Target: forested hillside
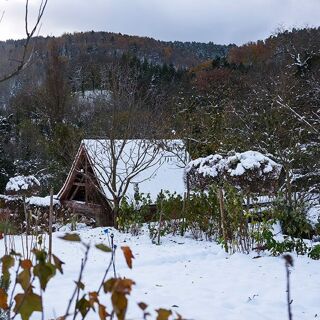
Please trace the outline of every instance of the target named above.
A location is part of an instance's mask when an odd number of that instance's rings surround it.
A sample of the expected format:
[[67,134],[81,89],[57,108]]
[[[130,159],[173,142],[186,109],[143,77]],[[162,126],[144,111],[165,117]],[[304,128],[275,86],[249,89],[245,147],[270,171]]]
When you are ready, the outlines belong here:
[[[108,33],[86,33],[68,34],[58,38],[38,38],[34,40],[34,48],[31,63],[23,73],[1,86],[2,104],[0,122],[1,140],[0,171],[0,192],[9,178],[16,174],[36,174],[44,185],[54,184],[56,192],[66,175],[80,141],[84,137],[108,137],[127,138],[146,137],[154,138],[175,137],[185,139],[193,157],[218,152],[225,154],[233,150],[240,151],[251,149],[270,155],[284,166],[287,183],[294,188],[319,190],[320,146],[319,136],[320,126],[320,29],[304,29],[281,33],[265,40],[239,47],[197,43],[163,42],[147,38],[134,37]],[[21,49],[21,44],[18,40],[0,43],[1,70],[7,70],[15,64],[13,58]]]
[[[146,61],[151,64],[156,65],[172,65],[176,68],[181,69],[185,69],[196,65],[204,61],[225,56],[228,51],[233,45],[228,46],[211,43],[183,42],[166,42],[144,37],[133,36],[104,32],[80,32],[82,33],[66,34],[60,37],[38,37],[31,40],[32,62],[25,72],[25,76],[28,80],[33,77],[37,77],[38,82],[45,79],[46,70],[52,50],[56,50],[57,54],[65,60],[68,71],[68,75],[73,81],[73,85],[77,87],[77,82],[81,82],[81,85],[94,90],[97,85],[99,76],[97,70],[101,65],[110,63],[124,54],[130,54],[142,61]],[[17,62],[19,55],[23,51],[24,40],[19,41],[9,40],[5,42],[0,42],[0,68],[3,74],[12,69]],[[7,96],[17,89],[24,77],[20,75],[18,83],[16,79],[6,84],[3,89],[7,89]]]

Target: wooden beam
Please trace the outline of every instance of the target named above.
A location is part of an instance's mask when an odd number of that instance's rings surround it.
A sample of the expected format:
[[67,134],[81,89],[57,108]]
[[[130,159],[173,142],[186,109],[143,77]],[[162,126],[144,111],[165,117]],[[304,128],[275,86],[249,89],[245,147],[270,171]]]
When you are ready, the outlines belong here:
[[70,198],[70,200],[73,200],[76,194],[79,189],[79,187],[78,185],[72,194]]
[[87,157],[85,157],[85,202],[88,203],[88,181],[87,177],[88,173],[88,164]]
[[86,183],[82,182],[74,182],[73,185],[76,186],[81,187],[85,187],[86,185]]

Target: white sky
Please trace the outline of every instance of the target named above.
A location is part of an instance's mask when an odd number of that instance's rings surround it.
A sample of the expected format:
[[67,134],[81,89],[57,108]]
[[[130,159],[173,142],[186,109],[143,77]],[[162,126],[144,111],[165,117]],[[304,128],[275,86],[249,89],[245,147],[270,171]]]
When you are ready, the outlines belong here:
[[[266,38],[281,26],[292,27],[320,26],[320,0],[50,0],[44,17],[41,31],[41,35],[60,35],[65,32],[84,31],[104,31],[119,32],[133,35],[148,36],[162,40],[199,41],[204,42],[212,41],[219,44],[235,43],[239,44]],[[0,0],[0,10],[5,10],[5,14],[0,26],[0,39],[4,40],[10,38],[24,38],[24,0]],[[30,0],[31,7],[30,11],[35,13],[40,0]]]

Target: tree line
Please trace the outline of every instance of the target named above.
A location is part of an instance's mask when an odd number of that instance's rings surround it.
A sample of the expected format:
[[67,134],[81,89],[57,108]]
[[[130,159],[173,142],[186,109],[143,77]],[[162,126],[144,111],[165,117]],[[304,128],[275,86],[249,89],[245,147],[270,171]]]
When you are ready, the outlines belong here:
[[[44,185],[53,184],[59,189],[82,137],[89,137],[174,138],[184,139],[192,156],[205,156],[211,153],[226,154],[231,151],[257,150],[271,156],[284,166],[286,174],[286,192],[304,189],[311,191],[319,190],[319,141],[320,47],[318,43],[319,29],[304,29],[281,32],[265,40],[238,47],[233,46],[224,54],[188,68],[180,68],[173,64],[154,63],[131,50],[125,50],[118,55],[113,56],[98,54],[88,54],[88,46],[83,49],[75,39],[97,38],[95,46],[99,47],[101,33],[65,35],[61,38],[51,39],[45,51],[38,50],[33,64],[26,72],[11,80],[12,94],[1,111],[0,127],[1,133],[1,172],[0,187],[2,191],[8,178],[17,173],[38,174]],[[72,52],[78,51],[77,59],[71,59],[66,48],[67,39]],[[39,71],[33,73],[35,65]]]

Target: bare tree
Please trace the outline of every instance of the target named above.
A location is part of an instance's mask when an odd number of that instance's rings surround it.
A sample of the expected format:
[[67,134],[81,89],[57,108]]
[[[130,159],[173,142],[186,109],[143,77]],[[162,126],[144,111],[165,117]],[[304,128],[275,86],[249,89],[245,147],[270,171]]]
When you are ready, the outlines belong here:
[[[18,74],[27,67],[31,60],[33,55],[33,49],[31,45],[31,40],[36,34],[38,32],[43,15],[47,6],[48,0],[42,0],[38,8],[38,12],[34,24],[30,26],[29,20],[29,0],[26,0],[25,5],[25,15],[24,19],[25,25],[25,33],[26,37],[24,41],[22,52],[19,58],[14,60],[16,64],[13,69],[0,75],[0,83],[8,80]],[[1,22],[4,16],[4,11],[1,16],[0,21]]]
[[138,69],[121,60],[120,62],[105,66],[103,92],[105,99],[100,99],[94,107],[98,109],[96,114],[97,118],[93,117],[92,121],[97,126],[97,130],[93,130],[95,139],[85,140],[85,147],[90,156],[95,175],[98,180],[98,190],[103,189],[104,195],[112,206],[113,214],[113,221],[115,225],[119,212],[121,200],[128,192],[132,195],[134,186],[152,177],[159,168],[164,160],[163,156],[168,148],[164,140],[164,132],[167,130],[164,125],[166,118],[162,114],[163,98],[151,84],[142,89]]
[[132,193],[137,185],[151,178],[160,167],[162,159],[162,153],[161,144],[157,141],[139,139],[133,140],[116,140],[112,139],[110,140],[103,139],[99,140],[85,140],[86,149],[90,156],[90,160],[99,184],[104,193],[104,195],[112,207],[114,224],[116,225],[116,221],[119,211],[121,201],[128,191]]

